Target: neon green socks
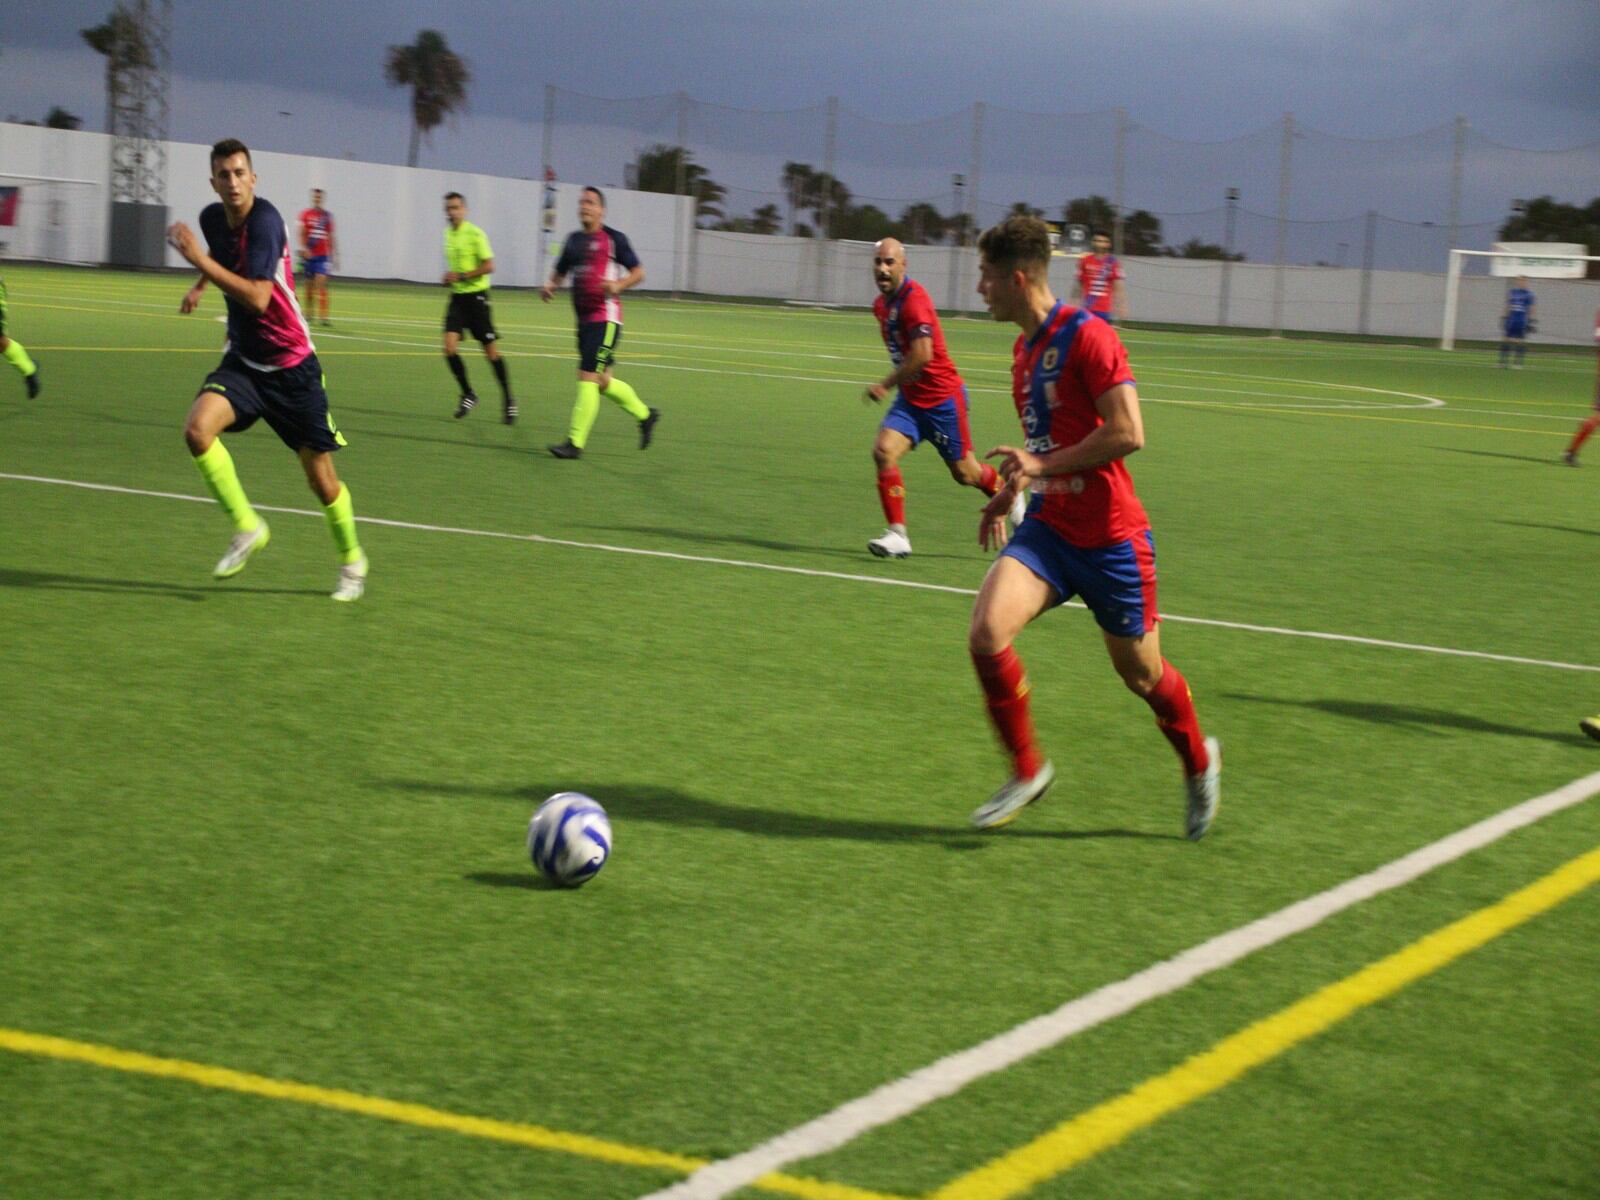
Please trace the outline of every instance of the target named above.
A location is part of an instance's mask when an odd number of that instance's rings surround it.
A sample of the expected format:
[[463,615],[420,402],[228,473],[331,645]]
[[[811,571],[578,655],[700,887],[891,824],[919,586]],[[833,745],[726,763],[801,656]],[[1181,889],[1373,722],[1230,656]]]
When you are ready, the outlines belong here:
[[13,338],[2,353],[6,361],[11,364],[23,377],[31,376],[36,371],[36,366],[22,345]]
[[640,399],[632,387],[619,379],[613,378],[603,393],[607,398],[612,400],[636,420],[642,421],[648,417],[649,409]]
[[340,492],[333,502],[324,507],[325,517],[339,554],[341,563],[346,565],[358,562],[364,556],[359,543],[350,494],[347,487],[341,483]]
[[248,532],[259,527],[263,522],[250,505],[239,482],[231,456],[219,438],[201,455],[195,456],[194,460],[211,493],[231,518],[237,531]]
[[580,448],[584,446],[597,416],[599,405],[599,387],[596,382],[580,380],[577,386],[577,397],[572,413],[569,435],[572,444]]

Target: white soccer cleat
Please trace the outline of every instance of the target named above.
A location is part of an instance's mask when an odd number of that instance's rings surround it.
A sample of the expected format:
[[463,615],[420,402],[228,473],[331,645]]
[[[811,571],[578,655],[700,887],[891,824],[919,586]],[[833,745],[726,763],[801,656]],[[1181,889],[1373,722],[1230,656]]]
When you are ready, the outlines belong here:
[[1026,517],[1030,498],[1028,493],[1025,489],[1016,495],[1009,510],[1008,515],[1013,532],[1021,525]]
[[881,558],[903,558],[909,556],[913,550],[906,534],[890,529],[878,538],[868,542],[868,549],[874,555]]
[[355,562],[341,566],[337,586],[330,596],[333,600],[343,602],[352,602],[360,599],[364,593],[364,585],[368,570],[368,559],[364,556]]
[[1220,742],[1216,738],[1208,737],[1203,741],[1210,759],[1207,769],[1199,774],[1187,777],[1185,783],[1187,808],[1186,819],[1186,837],[1192,841],[1198,841],[1206,834],[1220,805],[1220,782],[1221,760]]
[[264,520],[253,530],[236,533],[231,540],[227,551],[214,568],[214,577],[218,579],[228,578],[242,571],[253,554],[267,544],[270,539],[270,531]]
[[1052,763],[1046,760],[1035,775],[1027,779],[1013,776],[987,801],[971,814],[971,824],[980,829],[991,829],[1000,827],[1014,820],[1023,808],[1042,797],[1054,781],[1055,771]]

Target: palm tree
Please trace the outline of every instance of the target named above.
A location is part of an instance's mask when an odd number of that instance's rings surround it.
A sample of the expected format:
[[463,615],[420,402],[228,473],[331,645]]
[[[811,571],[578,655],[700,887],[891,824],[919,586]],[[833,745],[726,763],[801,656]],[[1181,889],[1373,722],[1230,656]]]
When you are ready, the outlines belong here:
[[755,209],[751,215],[750,232],[758,234],[772,235],[781,232],[781,214],[776,204],[768,203]]
[[925,201],[919,201],[907,207],[900,215],[899,222],[907,231],[909,239],[916,244],[930,244],[940,242],[944,236],[947,222],[945,218],[933,204]]
[[106,58],[107,113],[106,129],[108,133],[116,129],[115,114],[119,101],[118,88],[123,71],[155,65],[144,33],[134,16],[119,2],[101,25],[80,29],[80,35],[88,45]]
[[410,87],[412,124],[407,166],[417,166],[421,139],[457,111],[466,108],[468,84],[473,80],[469,65],[449,48],[444,35],[434,30],[422,30],[412,45],[392,45],[388,48],[384,68],[385,78],[391,86]]
[[702,218],[717,222],[724,216],[721,204],[726,196],[726,188],[709,177],[708,169],[692,160],[692,152],[680,147],[657,143],[642,151],[633,165],[634,186],[641,191],[678,194],[680,170],[685,193],[695,198],[695,214],[697,222]]
[[799,229],[798,216],[801,209],[810,207],[809,200],[818,173],[809,164],[791,161],[784,164],[781,177],[782,185],[790,210],[791,232],[797,235]]

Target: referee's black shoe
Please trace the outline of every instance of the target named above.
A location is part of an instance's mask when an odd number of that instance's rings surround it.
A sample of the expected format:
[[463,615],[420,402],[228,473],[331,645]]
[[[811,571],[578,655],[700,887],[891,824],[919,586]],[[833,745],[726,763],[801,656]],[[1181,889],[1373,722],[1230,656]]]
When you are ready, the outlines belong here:
[[25,377],[25,382],[27,394],[27,398],[31,400],[38,397],[40,390],[40,373],[36,365],[34,372]]
[[639,422],[639,431],[640,443],[638,447],[642,450],[648,448],[652,440],[654,428],[661,415],[658,409],[650,408],[647,417]]
[[455,419],[461,419],[469,414],[478,402],[478,398],[474,392],[469,391],[461,396],[454,413]]
[[581,458],[582,449],[574,444],[569,438],[560,443],[551,445],[547,448],[551,454],[559,459],[574,460]]

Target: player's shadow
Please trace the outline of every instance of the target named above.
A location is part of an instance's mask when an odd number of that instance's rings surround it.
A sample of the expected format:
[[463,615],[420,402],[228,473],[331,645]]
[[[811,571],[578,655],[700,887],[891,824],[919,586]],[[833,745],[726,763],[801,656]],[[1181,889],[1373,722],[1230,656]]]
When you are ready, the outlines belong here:
[[1293,699],[1236,693],[1224,693],[1223,698],[1256,703],[1313,710],[1336,716],[1390,726],[1403,726],[1436,736],[1446,736],[1447,731],[1461,731],[1549,741],[1571,746],[1581,741],[1570,733],[1513,725],[1441,709],[1399,704],[1331,699]]
[[1445,446],[1433,446],[1427,448],[1451,453],[1526,462],[1542,465],[1563,465],[1557,456],[1548,456],[1529,455]]
[[0,587],[83,591],[107,594],[142,594],[166,596],[191,602],[201,602],[213,597],[230,594],[279,595],[305,595],[322,594],[316,589],[263,588],[233,585],[205,588],[156,581],[83,576],[0,567]]
[[1600,529],[1590,528],[1588,529],[1570,526],[1500,519],[1496,523],[1525,528],[1547,530],[1575,534],[1600,537]]
[[379,786],[433,796],[494,797],[518,801],[530,809],[555,792],[579,791],[599,798],[613,819],[620,821],[649,821],[678,827],[723,830],[784,839],[838,840],[935,846],[952,851],[976,851],[1001,838],[1060,840],[1119,838],[1183,840],[1176,835],[1117,828],[1055,830],[1010,826],[1002,833],[980,834],[961,825],[965,813],[957,814],[949,825],[789,812],[714,800],[655,785],[570,780],[500,788],[418,780],[384,780]]
[[[776,551],[814,554],[845,559],[865,565],[877,561],[865,549],[865,538],[858,549],[847,549],[834,545],[826,546],[798,543],[705,529],[686,529],[649,525],[628,525],[608,524],[586,526],[591,529],[606,531],[644,534],[704,545],[709,544],[735,545]],[[915,557],[919,559],[962,559],[966,556],[917,551]]]

